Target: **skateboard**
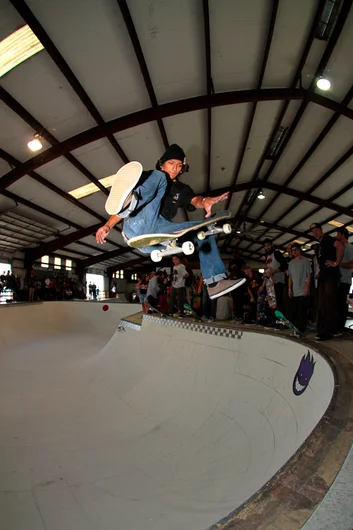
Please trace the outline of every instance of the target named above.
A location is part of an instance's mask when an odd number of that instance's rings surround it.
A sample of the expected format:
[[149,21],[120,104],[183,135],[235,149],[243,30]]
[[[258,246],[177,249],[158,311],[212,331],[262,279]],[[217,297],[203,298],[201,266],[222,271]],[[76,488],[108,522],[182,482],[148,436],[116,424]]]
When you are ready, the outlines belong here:
[[283,313],[278,310],[275,310],[275,315],[278,320],[283,324],[284,324],[288,327],[293,331],[294,336],[299,337],[300,337],[303,335],[298,328],[291,323],[283,314]]
[[184,304],[184,315],[188,317],[189,316],[190,316],[197,320],[201,320],[201,318],[192,308],[189,304],[185,303]]
[[266,309],[266,290],[261,290],[263,291],[259,291],[258,295],[257,304],[257,309],[256,322],[258,325],[262,325],[266,324],[267,320]]
[[277,306],[276,297],[273,279],[269,277],[265,279],[266,290],[267,294],[267,299],[269,307],[275,310]]
[[232,214],[229,210],[224,210],[216,213],[208,219],[204,221],[177,232],[171,233],[143,234],[130,239],[126,242],[130,247],[138,249],[155,245],[160,245],[165,248],[160,250],[158,249],[152,251],[150,255],[152,261],[157,262],[161,261],[163,257],[183,253],[190,256],[195,251],[195,247],[192,241],[186,241],[179,245],[177,240],[190,232],[196,232],[197,240],[204,240],[207,236],[219,233],[231,234],[232,228],[229,223],[225,223],[221,226],[216,226],[219,222],[230,218]]

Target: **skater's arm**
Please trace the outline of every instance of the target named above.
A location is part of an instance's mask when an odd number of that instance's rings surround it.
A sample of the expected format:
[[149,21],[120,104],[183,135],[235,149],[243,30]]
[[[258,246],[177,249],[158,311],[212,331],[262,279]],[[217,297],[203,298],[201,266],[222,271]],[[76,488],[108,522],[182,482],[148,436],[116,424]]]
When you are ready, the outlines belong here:
[[329,260],[325,261],[325,265],[329,267],[336,267],[341,266],[341,262],[343,258],[344,252],[344,244],[336,240],[334,244],[334,245],[336,249],[336,259],[334,262]]
[[209,197],[195,196],[191,201],[191,203],[194,207],[199,208],[205,209],[206,214],[205,216],[206,218],[210,216],[211,214],[212,206],[217,203],[227,199],[229,195],[229,192],[228,192],[216,197]]
[[108,235],[110,231],[121,219],[118,215],[112,215],[105,224],[101,227],[100,227],[96,233],[96,239],[97,243],[101,243],[102,244],[106,242],[106,238]]
[[309,273],[306,279],[306,284],[304,290],[304,296],[308,296],[310,292],[310,288],[312,275],[313,274]]
[[353,269],[353,261],[349,261],[351,262],[344,263],[340,263],[340,265],[339,266],[345,269]]

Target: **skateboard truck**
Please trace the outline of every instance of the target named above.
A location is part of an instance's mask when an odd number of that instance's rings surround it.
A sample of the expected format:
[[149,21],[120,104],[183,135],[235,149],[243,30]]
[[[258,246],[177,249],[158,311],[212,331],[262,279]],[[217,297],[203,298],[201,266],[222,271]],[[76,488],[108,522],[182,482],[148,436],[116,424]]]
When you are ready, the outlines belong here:
[[222,227],[217,227],[215,222],[214,224],[210,224],[208,230],[206,231],[199,231],[197,234],[197,238],[200,240],[204,240],[207,236],[212,235],[217,233],[221,233],[230,234],[232,231],[232,227],[229,223],[225,223]]
[[[194,244],[190,241],[186,241],[180,247],[177,243],[177,238],[173,239],[167,240],[160,242],[161,245],[167,247],[163,250],[153,250],[150,255],[152,262],[158,262],[162,260],[164,256],[168,256],[183,253],[186,255],[190,255],[194,253],[195,249]],[[208,229],[205,231],[201,231],[197,232],[197,240],[205,240],[207,236],[219,233],[231,234],[232,230],[232,226],[228,223],[224,223],[222,227],[217,227],[216,222],[209,225]]]
[[168,240],[160,244],[167,246],[165,250],[159,250],[157,249],[152,251],[150,255],[152,261],[157,262],[161,261],[164,256],[168,256],[183,253],[186,255],[190,255],[194,253],[195,249],[194,245],[191,241],[187,241],[182,244],[182,246],[177,245],[176,239],[172,240]]

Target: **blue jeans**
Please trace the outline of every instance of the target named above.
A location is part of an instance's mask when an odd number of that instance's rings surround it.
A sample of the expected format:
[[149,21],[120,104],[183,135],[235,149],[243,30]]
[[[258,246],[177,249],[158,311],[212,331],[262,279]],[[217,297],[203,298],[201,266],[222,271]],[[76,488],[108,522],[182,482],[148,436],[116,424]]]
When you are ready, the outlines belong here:
[[[128,238],[151,233],[172,233],[200,223],[193,221],[175,223],[167,220],[159,214],[161,203],[166,192],[167,184],[167,177],[162,171],[154,170],[150,176],[135,189],[138,196],[138,201],[135,209],[128,217],[124,219],[123,227],[123,231]],[[194,238],[198,245],[201,272],[207,284],[215,283],[228,277],[223,263],[220,256],[216,241],[214,236],[209,236],[206,240],[200,241]],[[139,249],[143,253],[149,253],[156,249],[164,249],[160,244]]]

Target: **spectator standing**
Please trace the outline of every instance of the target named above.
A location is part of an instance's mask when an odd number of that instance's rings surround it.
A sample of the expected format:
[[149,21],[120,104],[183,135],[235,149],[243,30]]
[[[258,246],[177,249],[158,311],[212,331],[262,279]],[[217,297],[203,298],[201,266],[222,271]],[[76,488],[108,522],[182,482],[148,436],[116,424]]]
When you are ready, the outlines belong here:
[[292,322],[303,334],[306,330],[307,324],[308,302],[310,293],[310,288],[312,273],[311,264],[310,260],[302,255],[302,249],[300,243],[293,243],[292,250],[294,258],[290,261],[288,269],[288,295],[292,300]]
[[148,281],[145,274],[138,281],[137,285],[136,286],[137,292],[139,299],[140,304],[142,305],[143,313],[148,313],[147,293]]
[[[341,275],[339,288],[338,291],[338,298],[337,302],[338,306],[338,324],[336,336],[341,335],[344,331],[345,326],[348,315],[348,309],[347,296],[349,293],[352,280],[353,258],[353,246],[348,241],[349,232],[345,227],[339,227],[337,230],[336,238],[344,247],[344,251],[342,260],[340,264],[340,271]],[[334,262],[328,260],[327,265],[330,266],[334,266]]]
[[148,283],[147,292],[147,300],[153,310],[153,308],[157,308],[158,302],[158,294],[159,290],[158,281],[158,277],[155,271],[150,272],[150,278]]
[[258,293],[264,281],[259,272],[252,270],[250,266],[243,267],[243,271],[247,281],[246,280],[247,297],[249,301],[248,303],[250,310],[244,318],[245,323],[255,323],[256,321],[257,307]]
[[266,238],[264,241],[264,248],[266,256],[266,273],[273,279],[276,297],[277,309],[286,315],[286,309],[284,306],[285,275],[287,269],[287,263],[282,253],[277,249],[275,249],[270,239]]
[[320,223],[312,223],[310,227],[314,237],[319,243],[315,248],[319,268],[318,277],[318,299],[317,322],[317,333],[316,340],[321,342],[331,340],[338,331],[338,306],[337,302],[338,298],[338,290],[340,282],[340,271],[339,267],[343,257],[344,251],[344,245],[327,234],[324,234]]
[[[235,323],[239,323],[243,321],[244,311],[244,294],[246,290],[245,283],[236,290],[232,292],[233,308],[233,320]],[[244,260],[239,256],[237,249],[232,250],[232,258],[229,263],[228,268],[230,279],[233,280],[244,278],[243,268],[245,264]]]
[[169,313],[173,314],[176,301],[178,298],[179,317],[184,317],[185,289],[185,280],[188,275],[185,265],[182,264],[180,258],[177,256],[173,256],[172,259],[174,265],[172,273],[172,288],[170,297],[169,308]]

